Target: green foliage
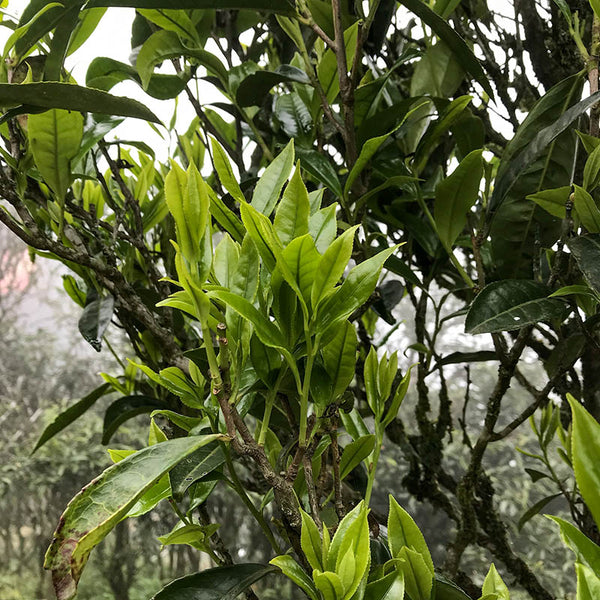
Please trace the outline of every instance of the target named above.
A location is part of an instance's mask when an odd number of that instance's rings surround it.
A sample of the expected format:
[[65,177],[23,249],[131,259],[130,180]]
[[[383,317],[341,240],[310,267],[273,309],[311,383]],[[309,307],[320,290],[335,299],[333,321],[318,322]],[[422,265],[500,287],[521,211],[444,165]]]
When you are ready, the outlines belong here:
[[[520,510],[519,531],[540,521],[535,516],[561,499],[574,523],[556,517],[564,541],[577,555],[578,598],[598,595],[598,549],[590,519],[600,521],[597,400],[600,215],[597,92],[583,99],[584,61],[589,76],[597,71],[597,6],[575,13],[563,2],[555,1],[546,37],[565,46],[539,61],[527,26],[523,45],[546,92],[525,71],[493,63],[508,34],[495,21],[483,0],[353,2],[248,0],[97,0],[48,3],[31,0],[17,22],[7,12],[2,23],[8,30],[0,87],[1,124],[0,220],[38,256],[54,259],[71,272],[63,278],[63,289],[78,308],[80,334],[99,352],[109,350],[119,363],[96,389],[58,415],[39,437],[38,450],[113,392],[105,410],[102,443],[116,440],[135,416],[147,415],[146,449],[111,448],[112,465],[68,504],[46,557],[59,600],[71,600],[90,553],[111,532],[167,502],[176,517],[157,539],[168,550],[182,546],[218,566],[176,580],[155,595],[155,600],[234,599],[268,574],[281,573],[311,600],[470,600],[509,600],[509,591],[495,566],[471,581],[461,566],[469,546],[485,545],[505,576],[539,599],[550,594],[514,548],[485,456],[530,418],[535,451],[522,451],[538,467],[525,472],[543,491]],[[116,6],[134,8],[130,63],[97,55],[88,67],[85,88],[73,80],[70,59]],[[222,536],[227,517],[211,515],[222,487],[238,499],[269,548],[272,566],[233,563]],[[402,490],[441,509],[457,527],[444,533],[446,579],[436,571],[424,534],[396,500]],[[143,103],[109,93],[117,83],[133,80],[152,98],[190,102],[196,116],[184,132],[176,105],[171,122],[163,125]],[[166,141],[158,153],[141,139],[108,139],[126,116],[144,120]],[[396,477],[388,509],[378,506],[392,446],[402,453],[403,478]],[[501,363],[489,389],[471,377],[471,367]],[[505,138],[492,122],[499,106],[516,130]],[[466,335],[491,334],[492,351],[473,336],[446,342],[464,322]],[[532,352],[544,368],[539,381],[524,374]],[[506,400],[514,380],[524,388],[514,406]],[[126,350],[108,342],[118,329],[127,336]],[[538,18],[523,5],[515,8],[522,23]],[[409,326],[398,337],[399,305]],[[205,86],[212,86],[218,100],[205,102]],[[574,129],[583,127],[589,109],[589,135]],[[488,74],[476,56],[485,56]]]

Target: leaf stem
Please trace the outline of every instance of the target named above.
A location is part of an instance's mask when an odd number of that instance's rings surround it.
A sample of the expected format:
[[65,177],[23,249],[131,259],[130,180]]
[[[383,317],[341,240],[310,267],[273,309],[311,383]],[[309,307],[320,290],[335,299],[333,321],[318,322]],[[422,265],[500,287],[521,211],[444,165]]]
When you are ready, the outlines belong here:
[[364,499],[367,506],[369,505],[375,479],[375,475],[381,450],[383,439],[383,431],[381,427],[381,423],[377,418],[375,421],[375,429],[376,443],[372,460],[369,466],[368,479]]
[[475,284],[466,272],[454,253],[453,249],[445,244],[440,238],[434,218],[426,204],[422,195],[421,189],[419,185],[415,183],[415,187],[417,192],[417,201],[421,209],[422,209],[429,221],[431,226],[438,236],[452,263],[464,281],[470,288],[474,288]]
[[237,493],[261,528],[273,549],[277,554],[281,554],[282,551],[262,513],[257,509],[252,501],[247,494],[237,474],[228,448],[225,448],[224,451],[227,465],[231,478],[230,483],[235,492]]
[[308,409],[310,386],[312,370],[318,349],[319,345],[319,337],[316,336],[314,346],[308,334],[306,339],[307,349],[307,359],[301,393],[299,432],[299,446],[305,449],[308,445]]
[[268,429],[273,406],[279,388],[284,375],[287,371],[287,367],[284,365],[281,367],[276,381],[272,388],[270,388],[265,401],[265,410],[259,435],[258,443],[260,446],[264,446]]

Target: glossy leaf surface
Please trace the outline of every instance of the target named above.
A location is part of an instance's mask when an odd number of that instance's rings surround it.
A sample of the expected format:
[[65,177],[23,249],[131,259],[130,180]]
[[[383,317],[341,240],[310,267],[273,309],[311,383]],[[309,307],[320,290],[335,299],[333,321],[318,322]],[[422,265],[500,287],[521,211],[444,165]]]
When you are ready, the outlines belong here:
[[72,84],[53,82],[39,82],[41,83],[8,84],[0,83],[0,104],[4,106],[15,106],[20,104],[43,109],[59,109],[70,110],[136,118],[156,123],[161,121],[146,106],[139,102],[128,98],[112,95],[102,91],[86,88]]
[[465,332],[474,334],[516,330],[527,325],[555,318],[560,318],[564,312],[565,306],[561,301],[551,298],[547,298],[549,291],[544,285],[532,281],[522,280],[505,280],[492,283],[487,286],[478,294],[470,308],[465,321]]
[[108,327],[113,316],[114,304],[114,299],[111,295],[102,297],[95,293],[88,296],[89,303],[87,303],[79,320],[78,325],[79,330],[84,339],[89,342],[96,351],[100,352],[102,336]]
[[71,600],[76,594],[77,583],[91,551],[127,513],[141,496],[161,477],[187,456],[202,446],[222,437],[218,434],[200,437],[180,438],[148,447],[133,454],[109,468],[72,499],[65,511],[46,555],[44,566],[51,570],[57,600]]
[[142,414],[149,413],[153,411],[164,407],[164,403],[155,398],[147,396],[134,395],[132,396],[126,396],[118,399],[109,406],[106,411],[104,417],[102,440],[102,444],[108,444],[111,438],[120,426],[128,420]]
[[600,235],[588,234],[567,240],[567,244],[585,278],[590,286],[598,293],[600,293]]
[[170,471],[169,476],[174,499],[180,501],[189,487],[194,483],[207,475],[222,465],[225,461],[225,457],[224,452],[218,442],[213,442],[197,450],[185,458],[180,462]]
[[269,574],[278,571],[273,567],[266,565],[249,563],[208,569],[199,573],[180,578],[172,582],[155,595],[151,600],[234,600],[254,583]]

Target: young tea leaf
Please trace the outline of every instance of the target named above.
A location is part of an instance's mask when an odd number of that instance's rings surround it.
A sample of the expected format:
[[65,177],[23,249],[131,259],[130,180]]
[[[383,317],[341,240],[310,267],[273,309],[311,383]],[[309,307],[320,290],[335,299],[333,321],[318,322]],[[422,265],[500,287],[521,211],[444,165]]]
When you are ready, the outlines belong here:
[[573,463],[576,480],[583,499],[587,505],[597,525],[600,526],[600,497],[598,493],[600,489],[600,425],[592,416],[572,395],[568,394],[567,398],[571,407],[573,418],[572,449]]

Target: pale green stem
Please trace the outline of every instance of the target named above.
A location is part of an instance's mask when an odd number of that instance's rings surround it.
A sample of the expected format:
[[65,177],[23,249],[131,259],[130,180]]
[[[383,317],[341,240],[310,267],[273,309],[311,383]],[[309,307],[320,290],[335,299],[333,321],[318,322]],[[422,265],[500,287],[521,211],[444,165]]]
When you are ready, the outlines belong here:
[[299,442],[300,446],[306,448],[308,444],[307,433],[308,408],[310,387],[311,375],[318,345],[316,342],[313,348],[310,338],[307,337],[307,359],[301,396],[300,409],[299,438]]
[[[466,272],[455,255],[453,249],[445,244],[440,238],[441,242],[448,254],[454,266],[464,281],[470,288],[474,288],[475,284]],[[418,183],[415,187],[417,191],[417,200],[419,205],[425,214],[435,232],[439,235],[435,221],[422,196]]]
[[257,142],[261,148],[267,160],[271,161],[273,160],[273,156],[264,139],[262,135],[254,123],[252,119],[247,115],[246,111],[242,108],[236,103],[235,105],[254,134],[256,138]]
[[279,388],[282,380],[287,370],[287,369],[283,364],[279,372],[277,379],[273,387],[269,389],[269,391],[265,401],[265,410],[260,431],[258,442],[259,446],[264,446],[268,429],[273,406]]
[[383,439],[383,432],[381,429],[381,423],[376,420],[375,423],[376,444],[373,457],[369,468],[367,485],[365,495],[365,502],[368,507],[370,500],[375,479],[376,470],[381,450]]
[[201,328],[207,355],[209,366],[211,382],[211,393],[212,395],[215,388],[220,390],[222,386],[222,382],[217,357],[214,350],[210,330],[207,323],[201,323]]
[[168,500],[171,507],[175,513],[179,518],[185,525],[189,525],[192,524],[191,520],[181,511],[179,507],[175,501],[171,496]]
[[103,339],[107,347],[115,359],[125,372],[126,366],[117,354],[106,336],[103,336]]

